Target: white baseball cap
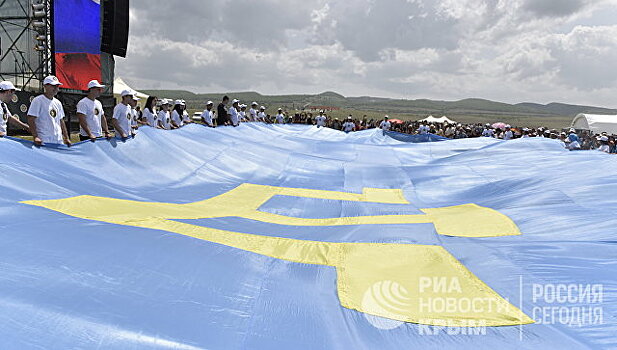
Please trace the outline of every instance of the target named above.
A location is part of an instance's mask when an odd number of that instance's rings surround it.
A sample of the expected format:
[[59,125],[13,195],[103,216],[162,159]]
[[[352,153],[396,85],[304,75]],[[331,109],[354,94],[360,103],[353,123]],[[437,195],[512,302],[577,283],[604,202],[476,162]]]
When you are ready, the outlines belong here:
[[237,99],[235,99],[232,101],[232,105],[236,103],[237,103],[241,102]]
[[213,101],[207,101],[206,105],[213,105]]
[[175,100],[174,103],[174,105],[182,105],[182,101],[180,100]]
[[126,89],[121,92],[121,97],[129,96],[133,96],[135,95],[134,91]]
[[256,102],[252,102],[251,106],[256,106],[259,104]]
[[58,79],[56,76],[50,75],[51,76],[47,76],[43,81],[43,84],[46,85],[51,85],[58,86],[63,85]]
[[605,142],[609,140],[608,136],[601,136],[600,139],[600,141],[604,141]]
[[267,108],[265,106],[261,106],[260,108],[261,110],[265,110]]
[[4,81],[0,82],[0,91],[6,91],[10,90],[21,91],[15,87],[12,82],[8,81]]
[[171,101],[167,99],[163,99],[162,101],[161,99],[161,105],[167,105],[171,104]]
[[87,86],[89,88],[87,89],[96,88],[105,88],[105,85],[100,84],[98,81],[99,80],[93,80],[89,82]]
[[133,95],[133,100],[135,101],[139,101],[140,99],[137,95]]

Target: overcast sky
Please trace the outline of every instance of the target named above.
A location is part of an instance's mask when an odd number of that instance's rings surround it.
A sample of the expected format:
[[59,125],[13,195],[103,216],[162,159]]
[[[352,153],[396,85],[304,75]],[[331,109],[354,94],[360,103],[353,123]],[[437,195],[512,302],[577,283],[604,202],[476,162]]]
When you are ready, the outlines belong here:
[[131,31],[127,59],[117,58],[117,73],[136,88],[184,89],[196,92],[255,91],[265,94],[311,93],[335,91],[347,96],[373,96],[414,99],[421,98],[452,100],[475,97],[507,102],[559,102],[617,107],[617,0],[300,0],[198,0],[131,0]]

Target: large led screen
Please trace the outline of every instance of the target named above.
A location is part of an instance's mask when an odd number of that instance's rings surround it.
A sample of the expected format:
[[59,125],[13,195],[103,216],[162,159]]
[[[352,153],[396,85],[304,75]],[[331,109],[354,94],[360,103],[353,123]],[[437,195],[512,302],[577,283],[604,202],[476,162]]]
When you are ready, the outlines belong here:
[[56,75],[63,84],[62,88],[82,90],[86,90],[88,81],[95,79],[101,81],[101,61],[100,56],[101,34],[100,20],[101,16],[100,5],[100,0],[54,0],[54,42]]

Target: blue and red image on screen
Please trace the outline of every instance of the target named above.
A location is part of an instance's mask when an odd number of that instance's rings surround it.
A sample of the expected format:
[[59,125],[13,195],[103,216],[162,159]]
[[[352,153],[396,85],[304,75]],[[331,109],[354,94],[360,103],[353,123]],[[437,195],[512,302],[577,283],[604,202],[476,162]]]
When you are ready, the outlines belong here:
[[100,23],[101,15],[100,0],[54,0],[54,38],[56,75],[63,84],[62,88],[81,90],[86,90],[89,80],[101,80],[101,61],[100,57],[101,35]]

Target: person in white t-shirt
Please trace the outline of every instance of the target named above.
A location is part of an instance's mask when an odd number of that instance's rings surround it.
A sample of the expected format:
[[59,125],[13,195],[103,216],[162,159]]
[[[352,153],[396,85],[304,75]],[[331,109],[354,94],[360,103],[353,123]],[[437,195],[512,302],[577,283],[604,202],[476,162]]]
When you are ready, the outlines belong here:
[[169,108],[171,107],[171,101],[167,99],[163,99],[161,102],[161,110],[157,113],[159,127],[162,129],[169,130],[171,129],[171,125]]
[[251,105],[251,107],[249,110],[248,117],[249,115],[249,120],[252,122],[254,122],[258,120],[258,115],[257,117],[258,112],[257,107],[258,109],[258,104],[257,102],[253,102]]
[[422,135],[427,134],[429,133],[430,129],[427,124],[423,122],[419,127],[418,130],[418,134]]
[[137,94],[134,94],[132,98],[129,102],[129,106],[131,107],[132,116],[131,123],[131,131],[133,138],[137,133],[137,131],[139,127],[139,114],[136,108],[137,108],[137,104],[140,99],[140,98],[135,95]]
[[505,129],[506,131],[504,132],[503,139],[507,141],[513,139],[514,136],[512,130],[511,132],[511,127],[510,125],[506,125]]
[[260,108],[260,112],[258,114],[258,121],[263,122],[265,123],[267,118],[266,118],[267,116],[265,112],[266,110],[265,106],[261,106]]
[[213,122],[213,110],[212,112],[213,105],[213,101],[208,101],[206,105],[206,109],[203,111],[201,116],[203,123],[207,126],[211,127],[215,127],[215,126]]
[[323,111],[320,111],[318,116],[315,117],[316,126],[319,128],[324,127],[326,126],[327,118]]
[[181,100],[175,100],[173,109],[171,113],[171,121],[172,127],[173,129],[182,127],[183,126],[182,117],[182,104]]
[[156,109],[155,108],[158,100],[156,96],[149,96],[144,107],[143,112],[143,119],[149,127],[160,128],[158,124],[158,117],[156,113]]
[[444,136],[447,138],[453,138],[455,135],[456,129],[454,124],[446,123],[447,126],[446,127],[444,131]]
[[186,100],[181,100],[182,114],[182,121],[183,125],[185,125],[193,122],[187,110]]
[[490,138],[494,137],[494,131],[491,127],[490,124],[486,124],[481,136]]
[[247,113],[246,108],[247,110],[247,105],[243,104],[240,105],[239,119],[243,122],[247,122]]
[[356,126],[354,122],[353,121],[352,116],[348,116],[347,120],[342,126],[342,131],[345,131],[343,132],[348,133],[356,130]]
[[105,86],[100,84],[97,80],[93,80],[88,83],[88,95],[78,102],[77,107],[77,115],[79,119],[80,129],[80,141],[90,140],[93,141],[98,138],[105,136],[107,138],[111,137],[101,102],[97,99],[102,93]]
[[383,130],[384,131],[389,131],[391,127],[391,123],[388,116],[385,116],[383,121],[380,123],[379,128]]
[[7,127],[8,123],[21,127],[24,130],[29,131],[28,125],[20,121],[19,119],[12,115],[8,108],[7,103],[11,101],[14,95],[17,90],[11,82],[7,81],[2,81],[0,84],[0,137],[6,136],[8,131]]
[[228,113],[229,119],[232,125],[232,126],[237,127],[239,124],[239,100],[235,99],[233,100],[232,101],[232,106],[229,108]]
[[282,108],[279,108],[278,111],[278,113],[275,120],[277,124],[284,124],[285,118]]
[[113,112],[113,116],[112,123],[116,132],[116,137],[119,137],[123,139],[133,136],[132,129],[132,123],[133,117],[132,108],[130,104],[133,99],[135,92],[128,90],[124,90],[121,94],[122,101],[117,105],[116,105]]
[[28,123],[35,145],[39,146],[43,144],[62,144],[71,145],[70,138],[64,121],[65,115],[63,107],[60,101],[54,97],[59,93],[59,87],[61,84],[56,76],[48,76],[43,80],[44,93],[38,96],[32,100],[28,113]]
[[609,141],[609,140],[608,136],[604,135],[603,135],[599,137],[598,140],[600,143],[600,147],[599,145],[598,151],[608,153],[610,152]]

